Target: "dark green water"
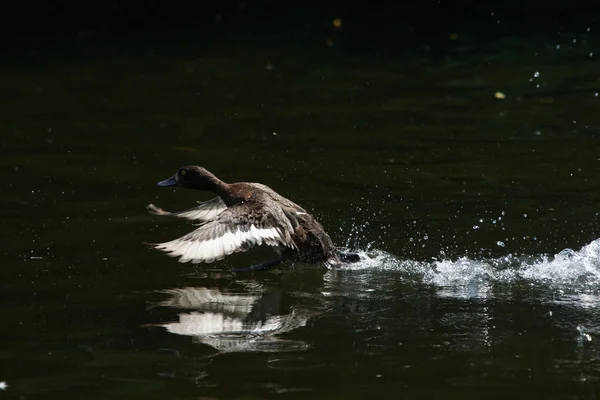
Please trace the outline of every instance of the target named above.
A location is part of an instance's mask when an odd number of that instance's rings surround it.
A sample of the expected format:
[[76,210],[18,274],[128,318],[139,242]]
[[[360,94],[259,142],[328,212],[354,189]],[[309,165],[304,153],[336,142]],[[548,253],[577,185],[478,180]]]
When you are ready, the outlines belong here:
[[[214,49],[169,43],[99,43],[17,54],[0,68],[1,105],[2,240],[0,381],[9,385],[2,394],[16,398],[156,399],[345,398],[468,399],[514,397],[576,399],[597,399],[600,374],[599,320],[600,250],[598,222],[600,149],[599,66],[595,52],[600,42],[593,32],[551,37],[508,38],[477,43],[461,38],[435,57],[419,44],[392,55],[328,48],[322,43],[284,50],[241,45]],[[145,247],[142,243],[171,240],[193,229],[184,222],[147,215],[144,207],[150,202],[171,210],[186,209],[211,194],[156,188],[155,183],[187,163],[202,164],[226,181],[261,181],[314,212],[337,243],[360,251],[370,259],[350,269],[328,271],[318,266],[283,266],[265,273],[233,275],[229,268],[245,266],[271,255],[262,248],[206,266],[189,266]],[[498,90],[507,96],[503,101],[493,98]]]

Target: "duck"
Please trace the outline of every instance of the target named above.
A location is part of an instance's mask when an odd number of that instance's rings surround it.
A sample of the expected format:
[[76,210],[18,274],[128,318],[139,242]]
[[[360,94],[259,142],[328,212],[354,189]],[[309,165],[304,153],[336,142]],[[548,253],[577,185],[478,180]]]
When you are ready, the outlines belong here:
[[206,201],[200,202],[194,207],[178,212],[169,212],[150,203],[146,208],[153,215],[178,217],[195,222],[199,225],[195,230],[179,238],[161,243],[149,244],[154,248],[165,252],[172,257],[179,257],[179,262],[190,262],[194,264],[209,263],[221,260],[230,254],[247,251],[255,246],[266,245],[272,247],[278,255],[277,258],[243,268],[234,268],[233,272],[263,271],[267,270],[285,261],[298,262],[309,264],[321,264],[329,269],[360,261],[360,256],[336,246],[318,221],[304,208],[283,196],[264,184],[251,182],[226,183],[202,166],[194,165],[180,167],[173,176],[156,184],[160,187],[179,187],[212,192],[218,196]]

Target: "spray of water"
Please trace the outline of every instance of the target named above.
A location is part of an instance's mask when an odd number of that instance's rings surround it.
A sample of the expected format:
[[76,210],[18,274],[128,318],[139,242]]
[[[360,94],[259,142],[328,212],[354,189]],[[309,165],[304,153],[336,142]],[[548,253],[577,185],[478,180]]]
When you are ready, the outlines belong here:
[[362,270],[367,269],[397,271],[401,273],[420,276],[422,282],[442,287],[449,286],[468,286],[502,282],[506,283],[522,280],[546,285],[585,289],[594,289],[600,286],[600,239],[596,239],[578,250],[566,249],[553,256],[548,255],[536,256],[522,256],[516,257],[509,255],[500,258],[488,259],[475,259],[463,257],[454,260],[448,259],[443,259],[430,262],[400,259],[389,253],[379,250],[368,248],[359,252],[361,262],[345,266],[349,270]]

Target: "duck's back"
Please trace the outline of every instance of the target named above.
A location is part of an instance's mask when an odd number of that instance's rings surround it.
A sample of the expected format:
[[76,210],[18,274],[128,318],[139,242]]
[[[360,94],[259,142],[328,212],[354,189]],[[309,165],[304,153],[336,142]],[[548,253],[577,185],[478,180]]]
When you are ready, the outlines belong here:
[[268,203],[272,202],[277,204],[284,212],[294,227],[295,231],[294,241],[298,249],[298,251],[294,258],[304,262],[313,263],[322,261],[335,264],[339,262],[334,244],[330,237],[325,231],[320,223],[309,213],[304,208],[283,196],[264,184],[256,183],[251,183],[252,186],[259,190],[260,195],[256,192],[259,197],[265,196],[262,201]]
[[262,192],[268,198],[277,203],[284,208],[288,208],[293,209],[298,212],[306,213],[306,210],[297,204],[285,197],[281,195],[266,185],[258,183],[247,183]]

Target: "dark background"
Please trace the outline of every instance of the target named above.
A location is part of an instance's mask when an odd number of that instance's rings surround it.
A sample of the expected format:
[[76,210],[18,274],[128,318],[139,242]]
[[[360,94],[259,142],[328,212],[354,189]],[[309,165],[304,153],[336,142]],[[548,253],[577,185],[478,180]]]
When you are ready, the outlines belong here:
[[197,40],[208,41],[215,39],[214,34],[250,33],[263,35],[266,42],[286,32],[288,39],[300,40],[310,36],[330,33],[333,29],[331,22],[333,18],[341,18],[343,23],[341,30],[349,42],[345,45],[355,46],[368,42],[372,45],[382,45],[404,41],[425,40],[442,43],[447,42],[449,33],[468,31],[474,38],[533,33],[541,31],[557,30],[555,33],[584,31],[589,25],[583,26],[582,22],[598,21],[599,17],[592,16],[600,10],[595,2],[574,1],[435,1],[397,2],[289,1],[229,1],[207,2],[127,1],[58,2],[6,1],[0,7],[1,32],[4,43],[13,46],[48,43],[59,38],[90,38],[115,37],[139,34],[171,34],[180,33],[194,36]]

